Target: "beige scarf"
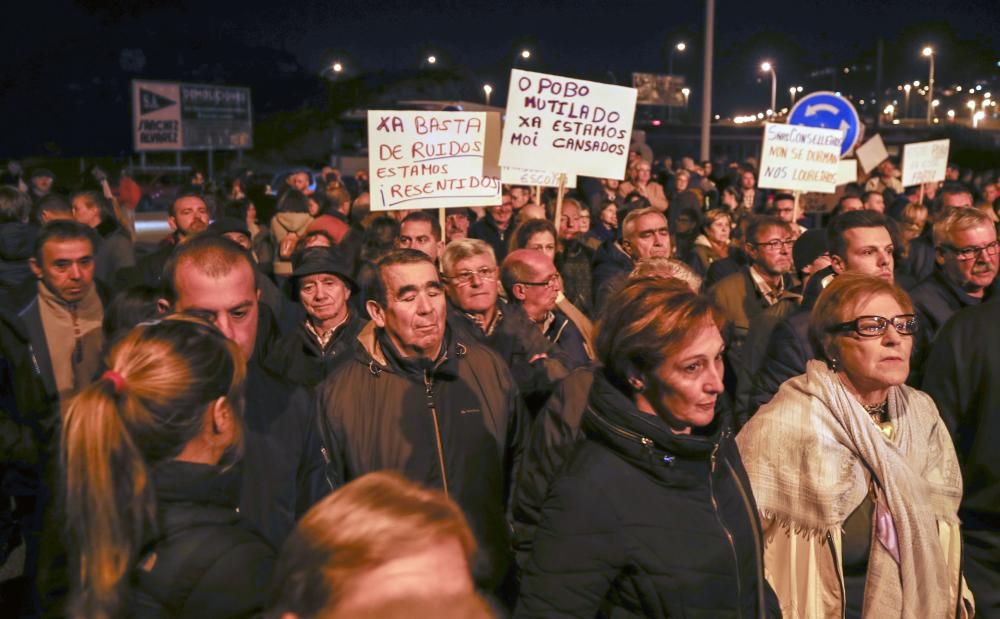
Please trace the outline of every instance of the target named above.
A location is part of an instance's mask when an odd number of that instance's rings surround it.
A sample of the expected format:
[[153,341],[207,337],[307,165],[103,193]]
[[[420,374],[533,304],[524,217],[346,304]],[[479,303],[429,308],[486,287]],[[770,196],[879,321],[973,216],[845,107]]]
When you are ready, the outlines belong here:
[[821,361],[810,361],[805,374],[785,382],[771,403],[762,407],[736,438],[761,515],[801,534],[823,536],[839,528],[867,495],[866,470],[877,486],[876,513],[865,588],[864,617],[939,618],[954,614],[945,555],[938,541],[937,520],[958,524],[957,511],[962,494],[962,480],[954,449],[933,402],[926,394],[902,385],[890,389],[888,413],[896,434],[891,441],[875,426],[859,402],[849,394],[837,376]]
[[102,330],[103,308],[100,298],[93,286],[80,302],[67,304],[46,287],[43,283],[39,281],[39,310],[60,402],[65,406],[70,398],[91,382],[100,365],[100,356],[104,343]]

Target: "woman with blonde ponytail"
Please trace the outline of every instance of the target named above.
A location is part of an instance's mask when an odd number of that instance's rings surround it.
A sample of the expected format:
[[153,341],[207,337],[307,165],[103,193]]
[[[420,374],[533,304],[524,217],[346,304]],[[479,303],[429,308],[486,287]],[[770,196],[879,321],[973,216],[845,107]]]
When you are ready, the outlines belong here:
[[273,563],[274,551],[237,513],[239,474],[231,466],[240,453],[242,430],[242,387],[246,364],[238,348],[210,325],[182,317],[139,326],[110,349],[107,372],[73,400],[63,421],[62,464],[72,587],[67,614],[73,617],[239,617],[251,615],[259,609]]

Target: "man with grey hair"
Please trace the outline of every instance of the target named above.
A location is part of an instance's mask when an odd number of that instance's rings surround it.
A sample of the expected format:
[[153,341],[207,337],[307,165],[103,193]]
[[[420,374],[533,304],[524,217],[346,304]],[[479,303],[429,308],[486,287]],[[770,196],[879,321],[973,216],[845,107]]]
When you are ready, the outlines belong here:
[[540,405],[549,394],[555,382],[566,376],[571,363],[561,351],[545,338],[524,312],[499,298],[499,276],[496,259],[489,243],[476,239],[466,239],[449,243],[441,257],[441,269],[450,306],[449,324],[456,332],[490,347],[505,361],[529,406]]
[[911,293],[920,326],[911,355],[911,371],[908,383],[917,386],[921,384],[924,362],[937,332],[957,310],[999,297],[996,289],[1000,286],[997,276],[1000,257],[996,226],[982,211],[972,207],[971,205],[951,208],[933,226],[936,266],[934,272],[914,287]]
[[651,207],[632,210],[625,218],[621,225],[622,240],[603,244],[595,254],[593,273],[593,288],[596,308],[602,308],[611,294],[621,287],[627,275],[638,261],[652,257],[670,257],[672,253],[672,244],[666,217],[659,211]]

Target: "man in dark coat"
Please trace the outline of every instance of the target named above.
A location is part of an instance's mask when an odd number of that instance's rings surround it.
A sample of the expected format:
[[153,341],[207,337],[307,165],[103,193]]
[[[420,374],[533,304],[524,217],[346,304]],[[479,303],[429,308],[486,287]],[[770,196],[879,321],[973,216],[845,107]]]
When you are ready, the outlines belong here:
[[339,363],[350,357],[358,334],[368,320],[351,309],[348,299],[358,293],[358,286],[350,276],[350,267],[335,249],[323,247],[308,248],[295,259],[290,283],[293,295],[298,299],[305,310],[306,318],[276,343],[267,358],[267,366],[294,383],[314,388],[325,379]]
[[367,304],[372,322],[360,333],[354,361],[340,365],[322,386],[319,399],[326,446],[334,457],[330,473],[338,485],[375,470],[396,470],[408,478],[432,488],[440,488],[463,509],[481,550],[474,562],[473,577],[481,591],[493,591],[506,574],[510,563],[509,530],[504,517],[524,425],[522,408],[515,383],[503,362],[490,350],[446,327],[447,309],[443,285],[430,258],[415,249],[396,250],[379,261],[377,283]]
[[451,308],[449,325],[467,339],[485,344],[495,351],[507,365],[530,408],[535,411],[550,394],[555,383],[566,375],[571,364],[566,356],[540,332],[524,312],[499,299],[498,268],[490,247],[475,238],[450,243],[440,261]]
[[593,275],[594,279],[593,288],[596,309],[600,310],[617,289],[622,287],[627,276],[637,262],[650,257],[670,257],[672,246],[666,217],[659,211],[651,207],[632,210],[624,219],[621,226],[622,236],[621,243],[616,242],[602,245],[595,256]]
[[208,228],[211,215],[205,201],[199,193],[185,192],[178,196],[171,205],[168,212],[168,222],[174,232],[162,240],[156,250],[140,259],[134,267],[121,270],[116,277],[118,289],[140,284],[158,288],[161,284],[165,265],[176,247]]
[[938,333],[927,360],[927,368],[934,368],[924,376],[922,387],[934,400],[944,421],[954,440],[964,482],[964,493],[958,513],[962,523],[964,574],[975,597],[977,616],[1000,617],[1000,459],[997,455],[996,442],[1000,437],[1000,382],[996,371],[1000,366],[1000,330],[996,321],[1000,313],[1000,304],[994,301],[958,310]]
[[201,236],[184,243],[173,253],[164,270],[164,297],[160,302],[162,309],[191,314],[212,322],[230,339],[236,343],[247,359],[244,454],[240,464],[242,472],[241,510],[275,548],[279,547],[293,527],[297,518],[331,489],[325,479],[322,447],[316,426],[314,400],[306,390],[296,387],[265,368],[262,350],[267,346],[258,340],[263,328],[254,268],[248,255],[241,247],[228,239],[211,236]]
[[25,306],[36,291],[31,284],[33,277],[28,261],[32,255],[35,238],[39,229],[28,222],[31,209],[31,200],[26,194],[11,187],[0,187],[0,309],[15,313]]
[[984,212],[970,207],[950,208],[934,225],[933,234],[936,253],[936,270],[910,291],[919,323],[919,329],[914,340],[908,384],[919,385],[923,377],[926,357],[938,330],[958,309],[979,304],[994,297],[1000,284],[997,275],[1000,264],[996,227]]
[[501,205],[489,208],[485,216],[471,225],[468,231],[468,237],[485,241],[492,247],[498,262],[502,262],[509,249],[509,237],[513,230],[513,205],[509,190],[503,190]]

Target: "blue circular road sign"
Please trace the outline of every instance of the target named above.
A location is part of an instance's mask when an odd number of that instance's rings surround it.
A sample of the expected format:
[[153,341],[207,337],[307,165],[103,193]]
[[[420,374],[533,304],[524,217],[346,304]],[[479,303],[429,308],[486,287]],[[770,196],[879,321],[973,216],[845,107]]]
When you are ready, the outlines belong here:
[[864,127],[855,108],[849,100],[835,93],[827,91],[819,91],[803,96],[793,107],[789,113],[787,124],[840,130],[844,135],[840,153],[842,157],[852,150],[859,142],[864,132]]

